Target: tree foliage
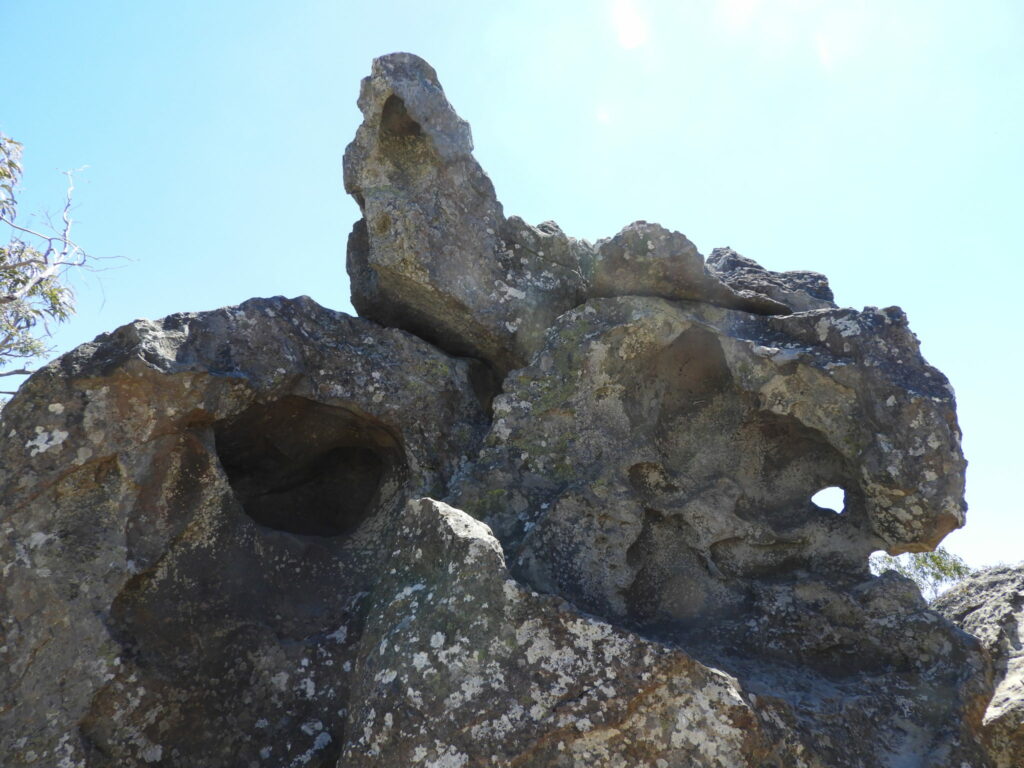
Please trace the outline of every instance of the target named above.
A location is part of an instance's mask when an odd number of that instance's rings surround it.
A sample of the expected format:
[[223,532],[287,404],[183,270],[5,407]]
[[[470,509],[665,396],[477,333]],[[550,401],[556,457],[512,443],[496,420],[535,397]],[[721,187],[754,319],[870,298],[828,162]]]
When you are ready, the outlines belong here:
[[49,225],[47,233],[19,225],[16,193],[22,172],[21,160],[22,144],[0,133],[0,222],[9,231],[7,244],[0,244],[0,377],[28,373],[27,363],[45,353],[52,324],[66,320],[74,311],[73,293],[62,281],[67,270],[88,265],[91,257],[71,239],[72,220],[70,214],[74,177],[67,171],[68,189],[59,222]]
[[963,559],[940,546],[934,552],[910,553],[894,556],[883,553],[877,553],[871,556],[871,568],[873,573],[878,574],[892,570],[912,580],[919,586],[926,600],[931,601],[951,586],[971,574],[972,570]]

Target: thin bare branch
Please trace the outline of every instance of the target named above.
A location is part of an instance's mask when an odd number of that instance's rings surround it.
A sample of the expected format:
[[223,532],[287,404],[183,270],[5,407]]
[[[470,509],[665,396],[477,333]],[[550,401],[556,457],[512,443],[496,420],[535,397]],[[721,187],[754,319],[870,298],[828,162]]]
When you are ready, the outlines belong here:
[[[40,232],[21,226],[6,216],[0,216],[0,222],[10,227],[15,230],[31,236],[40,240],[51,242],[63,242],[62,236],[56,235],[46,235]],[[76,245],[69,241],[67,244],[75,250],[82,250]]]
[[[73,292],[61,279],[69,270],[82,268],[92,270],[96,260],[72,239],[74,220],[72,215],[75,186],[74,171],[66,171],[67,186],[59,220],[55,217],[44,217],[42,224],[34,227],[25,226],[17,222],[18,201],[16,192],[22,171],[20,164],[21,145],[0,133],[0,224],[10,228],[9,242],[1,248],[3,261],[0,265],[0,318],[3,324],[0,334],[0,361],[9,363],[16,360],[31,361],[46,353],[44,340],[52,336],[53,323],[67,319],[74,311]],[[7,371],[0,371],[0,376],[29,375],[32,371],[25,366]]]

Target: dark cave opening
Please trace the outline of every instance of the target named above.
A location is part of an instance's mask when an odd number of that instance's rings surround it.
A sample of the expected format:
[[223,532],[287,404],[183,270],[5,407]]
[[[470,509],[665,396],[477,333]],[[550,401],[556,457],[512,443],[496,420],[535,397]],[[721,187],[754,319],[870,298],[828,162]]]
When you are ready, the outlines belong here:
[[238,415],[213,425],[218,458],[243,509],[254,521],[269,528],[302,535],[339,536],[351,533],[380,507],[388,488],[400,479],[404,466],[403,451],[392,433],[374,419],[347,408],[322,404],[300,397],[290,396],[267,403],[256,403]]

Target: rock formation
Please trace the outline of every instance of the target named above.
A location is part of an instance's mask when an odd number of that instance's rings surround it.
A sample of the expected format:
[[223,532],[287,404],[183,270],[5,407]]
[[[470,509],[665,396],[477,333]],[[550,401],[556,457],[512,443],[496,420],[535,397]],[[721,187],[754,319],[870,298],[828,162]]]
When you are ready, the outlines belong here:
[[996,692],[984,716],[982,735],[995,768],[1018,768],[1024,764],[1024,566],[992,568],[973,575],[936,600],[934,608],[966,631],[980,639],[994,661]]
[[[358,319],[323,309],[307,299],[255,299],[237,307],[133,323],[63,356],[30,379],[2,413],[0,460],[0,751],[9,766],[532,766],[983,767],[982,718],[991,695],[991,670],[979,643],[928,608],[910,581],[868,573],[868,553],[927,550],[964,522],[964,471],[952,389],[924,359],[900,309],[839,309],[822,274],[770,271],[726,248],[705,261],[685,235],[640,221],[595,244],[569,237],[552,221],[535,227],[505,213],[473,155],[469,127],[449,105],[431,67],[413,55],[395,54],[376,60],[359,96],[364,121],[345,155],[345,184],[364,214],[349,237],[348,266]],[[832,485],[846,491],[841,513],[819,508],[810,497]]]

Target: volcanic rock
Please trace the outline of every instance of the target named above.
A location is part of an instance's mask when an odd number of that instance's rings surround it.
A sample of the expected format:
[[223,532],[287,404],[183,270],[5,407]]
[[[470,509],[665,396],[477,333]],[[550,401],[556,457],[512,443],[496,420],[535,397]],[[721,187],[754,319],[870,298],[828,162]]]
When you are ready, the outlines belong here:
[[754,295],[773,299],[795,311],[804,311],[816,309],[835,308],[834,298],[826,277],[820,273],[808,271],[773,272],[764,268],[754,260],[745,257],[730,248],[715,248],[706,261],[707,269],[740,294],[746,296]]
[[982,734],[995,768],[1017,768],[1024,764],[1024,566],[988,568],[969,577],[934,602],[935,609],[980,640],[993,659],[996,688],[995,694],[985,714]]
[[703,259],[684,236],[641,221],[595,247],[584,241],[567,237],[553,221],[532,227],[517,217],[506,218],[489,179],[473,157],[471,131],[446,100],[433,68],[411,54],[395,54],[374,60],[372,75],[363,81],[358,102],[365,119],[344,155],[345,184],[364,214],[349,237],[348,260],[353,304],[360,314],[385,324],[409,329],[454,354],[474,356],[490,364],[501,374],[527,363],[554,319],[589,296],[642,295],[701,300],[754,312],[789,313],[788,305],[753,291],[738,293],[704,269]]
[[411,497],[445,494],[448,478],[473,452],[486,418],[473,384],[473,362],[453,359],[409,334],[326,310],[307,299],[288,301],[278,297],[208,313],[175,315],[156,323],[140,320],[71,353],[34,376],[2,413],[0,556],[4,576],[0,599],[0,749],[5,765],[168,765],[333,764],[341,745],[351,659],[359,638],[359,600],[390,555],[379,529]]
[[[254,299],[238,307],[132,323],[77,349],[35,374],[0,415],[0,750],[5,766],[379,766],[681,766],[783,768],[986,768],[982,720],[992,694],[991,665],[980,643],[928,607],[913,583],[895,574],[871,576],[868,554],[928,550],[965,522],[964,471],[953,393],[944,376],[926,363],[900,309],[838,309],[823,275],[770,271],[731,251],[716,251],[707,263],[683,234],[640,221],[595,244],[505,213],[473,155],[469,127],[450,106],[430,65],[408,53],[376,59],[358,99],[365,120],[345,155],[345,183],[363,212],[349,239],[348,264],[358,319],[324,309],[308,299]],[[840,513],[816,507],[811,497],[827,486],[846,491]]]

